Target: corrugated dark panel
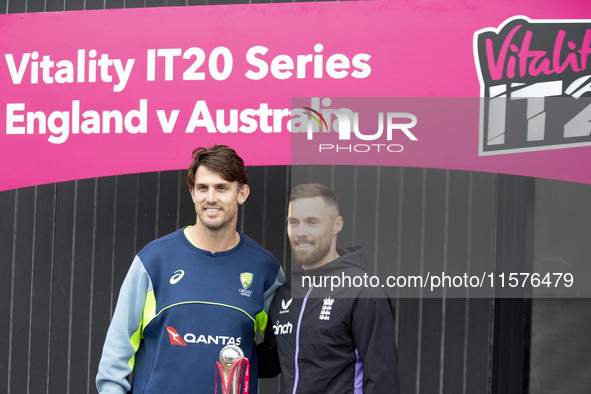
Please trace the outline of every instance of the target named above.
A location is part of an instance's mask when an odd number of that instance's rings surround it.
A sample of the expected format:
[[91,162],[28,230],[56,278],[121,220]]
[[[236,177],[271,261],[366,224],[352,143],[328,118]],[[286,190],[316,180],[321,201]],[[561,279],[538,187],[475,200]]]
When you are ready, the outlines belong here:
[[[439,388],[441,393],[470,393],[464,390],[464,380],[466,377],[466,339],[468,335],[466,324],[466,308],[470,301],[469,299],[446,299],[444,307],[443,320],[442,324],[445,329],[442,333],[442,342],[443,344],[441,365],[442,369],[440,376],[441,380]],[[487,358],[485,353],[481,353],[480,357]]]
[[96,189],[95,222],[94,229],[94,252],[93,256],[90,310],[90,321],[89,356],[87,363],[89,392],[94,392],[94,376],[98,368],[98,363],[102,350],[104,339],[111,317],[111,291],[114,248],[115,217],[116,177],[97,178]]
[[67,11],[84,10],[85,2],[85,0],[64,0],[65,5],[65,9],[63,10]]
[[248,169],[250,193],[248,199],[241,207],[240,219],[238,225],[239,229],[261,244],[264,237],[264,215],[267,213],[261,209],[266,201],[265,188],[265,167],[254,167]]
[[[424,262],[423,273],[440,274],[445,263],[448,231],[447,224],[448,211],[447,207],[449,197],[447,192],[449,171],[445,170],[427,170],[424,175],[425,188],[424,192],[424,216],[422,250],[423,248]],[[442,299],[423,299],[422,304],[422,314],[420,324],[420,372],[421,378],[420,393],[439,393],[444,371],[441,364],[442,335],[445,331],[444,321],[445,317],[443,309],[445,305]],[[423,376],[429,376],[431,379],[424,379]]]
[[45,3],[45,11],[49,12],[58,11],[64,11],[66,6],[66,0],[46,0]]
[[26,4],[26,12],[41,12],[45,11],[45,0],[27,0]]
[[33,258],[31,296],[31,329],[29,333],[30,348],[29,359],[29,392],[40,393],[47,392],[47,381],[49,369],[49,351],[51,324],[51,303],[54,245],[54,225],[56,188],[55,184],[37,186],[34,206],[29,208],[35,210],[34,229]]
[[[531,300],[522,298],[528,294],[522,288],[518,287],[511,291],[515,298],[497,299],[494,305],[494,348],[492,393],[504,393],[515,387],[523,387],[527,392],[528,384],[529,345]],[[534,180],[512,176],[499,177],[499,202],[497,214],[497,246],[496,267],[499,271],[512,272],[531,272],[533,262],[531,244],[532,235],[529,221],[532,217],[531,212],[533,201]]]
[[145,173],[139,175],[138,181],[137,208],[137,214],[136,243],[138,251],[153,240],[157,238],[157,232],[158,202],[160,192],[159,185],[159,173]]
[[[354,174],[356,187],[354,189],[350,188],[348,194],[354,194],[354,205],[349,223],[345,223],[345,228],[349,228],[351,232],[351,239],[350,244],[346,246],[362,245],[365,251],[367,259],[367,272],[374,274],[376,270],[375,264],[376,246],[375,240],[377,236],[377,218],[382,214],[377,206],[379,199],[386,197],[375,189],[378,184],[378,167],[358,167]],[[359,229],[367,229],[367,231],[359,231]]]
[[55,233],[54,262],[51,302],[52,307],[50,345],[49,394],[62,394],[68,392],[69,351],[69,339],[70,303],[72,287],[71,281],[74,244],[74,210],[76,195],[76,186],[75,182],[56,183]]
[[[491,247],[494,236],[494,189],[496,176],[492,174],[480,174],[458,171],[399,168],[314,166],[313,168],[294,168],[293,184],[312,182],[325,183],[336,191],[340,201],[341,213],[345,218],[345,226],[339,237],[339,244],[344,247],[353,243],[363,245],[370,257],[370,271],[374,263],[381,274],[415,273],[417,267],[436,273],[444,267],[452,267],[464,271],[469,270],[472,259],[486,262],[490,268],[494,261]],[[400,373],[403,392],[469,392],[469,387],[485,388],[489,373],[488,361],[490,332],[488,328],[490,301],[457,299],[439,300],[417,298],[395,300],[398,317],[398,338],[400,358]],[[470,243],[473,238],[486,246],[473,257]],[[485,325],[472,327],[467,320],[471,316],[477,316]],[[465,373],[471,364],[480,366],[474,374]],[[478,310],[470,315],[471,301],[476,301]],[[352,223],[358,227],[357,231],[351,229]]]
[[136,245],[137,220],[138,190],[138,185],[139,175],[127,175],[117,176],[116,190],[115,221],[116,225],[115,229],[112,290],[111,305],[113,311],[117,299],[120,287],[127,272],[134,256],[143,245]]
[[167,6],[183,6],[187,5],[187,0],[165,0],[165,1],[167,4]]
[[105,0],[105,4],[104,8],[107,9],[114,9],[125,8],[126,0]]
[[90,10],[103,9],[104,7],[104,0],[85,0],[84,5],[84,10]]
[[92,268],[94,264],[94,240],[96,188],[96,179],[86,179],[75,182],[76,190],[74,205],[74,244],[71,277],[70,312],[68,329],[69,333],[68,347],[69,351],[69,380],[68,384],[69,392],[86,391],[87,383],[90,378],[87,363],[89,356],[89,349],[91,298],[90,290],[92,285]]
[[[375,238],[374,247],[376,250],[373,264],[377,269],[377,273],[384,276],[397,274],[401,263],[400,258],[400,239],[402,232],[402,225],[401,221],[402,217],[401,207],[402,199],[402,189],[401,184],[403,177],[403,169],[394,167],[383,167],[377,169],[378,173],[378,180],[376,184],[379,192],[377,195],[379,199],[376,206],[376,223],[377,233]],[[394,295],[398,294],[395,290]]]
[[24,1],[6,0],[7,2],[6,13],[22,13],[26,12],[26,2]]
[[266,167],[265,178],[265,190],[266,196],[264,205],[261,206],[265,212],[263,219],[264,225],[264,237],[262,240],[261,245],[271,252],[281,264],[285,267],[285,263],[289,255],[286,233],[286,220],[287,202],[289,195],[289,175],[285,166],[270,166]]
[[17,224],[15,231],[15,239],[13,279],[13,286],[15,290],[13,294],[10,315],[11,325],[9,333],[11,344],[8,363],[9,375],[9,391],[27,393],[29,380],[30,332],[32,323],[31,316],[31,293],[33,261],[34,227],[34,222],[36,187],[30,187],[19,190],[17,194],[16,216]]
[[332,168],[333,172],[331,174],[332,179],[331,182],[331,187],[338,198],[341,216],[345,219],[342,231],[339,234],[337,244],[342,247],[354,246],[357,227],[357,217],[356,212],[358,195],[360,191],[358,185],[359,181],[358,171],[358,167],[348,167]]
[[[498,176],[482,173],[469,173],[470,183],[468,204],[469,218],[467,233],[468,262],[471,267],[484,266],[489,272],[494,268],[495,242],[494,234],[496,223],[495,219],[496,207],[496,184]],[[490,339],[492,335],[490,324],[492,320],[492,302],[487,299],[470,299],[468,303],[465,318],[467,333],[465,355],[466,372],[464,377],[465,393],[471,393],[488,392],[490,375]]]
[[[192,200],[188,186],[185,179],[185,171],[180,171],[179,174],[181,178],[179,185],[179,194],[177,198],[178,204],[178,223],[177,228],[189,225],[195,224],[196,219],[195,206]],[[239,211],[239,222],[241,213]]]
[[182,174],[178,171],[168,171],[159,173],[158,183],[157,210],[157,220],[155,221],[156,229],[156,237],[160,237],[170,233],[179,228],[177,217],[178,216],[179,198],[190,198],[187,188],[183,187],[182,191],[184,192],[182,196],[179,195],[181,191],[180,187],[185,185],[184,179],[181,179]]
[[[403,230],[400,239],[400,276],[416,270],[414,268],[410,271],[405,267],[421,267],[424,262],[421,243],[424,217],[423,216],[423,204],[424,170],[414,168],[406,169],[402,171],[400,214],[400,225]],[[420,381],[419,356],[421,349],[419,340],[421,327],[422,300],[416,299],[402,299],[399,303],[398,343],[399,357],[399,372],[402,392],[418,392]]]
[[248,3],[247,1],[239,0],[209,0],[207,3],[210,5],[215,5],[234,4],[241,4]]
[[18,191],[11,191],[0,192],[0,235],[0,252],[0,294],[0,316],[6,317],[0,320],[0,331],[6,334],[0,336],[0,389],[3,393],[8,391],[10,350],[12,345],[11,326],[11,311],[15,288],[13,281],[13,270],[16,263],[14,251],[15,222],[15,212],[17,212],[17,199]]
[[[42,390],[48,381],[48,393],[94,391],[94,376],[111,312],[122,280],[135,253],[153,239],[195,220],[194,208],[184,182],[183,170],[78,181],[1,193],[9,208],[3,210],[9,232],[16,207],[17,221],[14,280],[27,290],[14,295],[12,333],[31,330],[30,341],[13,340],[9,359],[12,390]],[[494,248],[491,234],[495,232],[495,175],[420,169],[329,167],[304,172],[307,180],[332,185],[349,182],[341,201],[344,216],[354,215],[357,225],[372,225],[375,231],[349,232],[347,243],[367,244],[379,271],[422,266],[424,270],[440,259],[475,261],[492,259]],[[404,392],[481,392],[486,390],[489,375],[490,317],[490,300],[440,300],[402,299],[396,301],[401,382]],[[266,246],[277,256],[289,256],[284,233],[284,217],[290,185],[290,173],[287,167],[249,168],[253,192],[242,214],[244,231]],[[510,217],[519,214],[518,208],[506,209],[502,224],[517,228],[520,221]],[[267,393],[275,391],[277,381],[267,381],[262,386]],[[38,315],[43,323],[34,328],[30,323],[30,315]],[[33,360],[29,355],[33,347],[47,350],[34,353],[42,356]],[[55,206],[55,209],[31,210],[22,207]],[[510,200],[522,197],[509,189]],[[505,331],[500,325],[496,334],[502,339]],[[44,377],[44,370],[49,364],[49,375]],[[525,312],[517,309],[518,318]]]
[[[466,360],[466,339],[468,335],[466,320],[467,309],[470,301],[469,299],[448,299],[445,303],[443,342],[444,344],[442,365],[443,369],[443,380],[441,389],[443,393],[464,393],[464,382],[467,365]],[[471,173],[459,171],[450,171],[448,186],[449,194],[448,199],[447,232],[447,244],[445,248],[445,254],[447,265],[459,265],[458,262],[465,262],[461,266],[464,272],[468,272],[469,260],[467,244],[470,236],[470,203]]]
[[[465,320],[467,328],[467,333],[465,354],[466,360],[466,370],[463,381],[465,385],[464,393],[490,393],[490,388],[491,370],[490,361],[492,354],[490,346],[492,334],[491,320],[492,322],[491,300],[487,299],[470,299],[468,303],[468,307]],[[522,392],[520,386],[514,391],[509,392]]]
[[125,8],[141,8],[145,7],[145,0],[126,0],[125,3]]

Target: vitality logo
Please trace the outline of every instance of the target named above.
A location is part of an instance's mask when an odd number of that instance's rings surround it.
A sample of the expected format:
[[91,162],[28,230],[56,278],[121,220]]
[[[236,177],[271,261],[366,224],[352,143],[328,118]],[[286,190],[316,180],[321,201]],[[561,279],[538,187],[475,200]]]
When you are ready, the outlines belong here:
[[591,20],[553,20],[535,21],[523,16],[517,16],[507,20],[498,28],[486,28],[476,32],[474,36],[474,54],[481,90],[480,139],[479,154],[486,155],[591,145]]

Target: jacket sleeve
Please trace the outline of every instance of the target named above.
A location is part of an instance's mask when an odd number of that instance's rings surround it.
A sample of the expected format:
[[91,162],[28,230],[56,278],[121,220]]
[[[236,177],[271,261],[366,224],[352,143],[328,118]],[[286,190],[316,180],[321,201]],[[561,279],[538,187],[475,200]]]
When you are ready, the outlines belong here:
[[[277,376],[281,371],[275,337],[272,328],[272,324],[268,324],[268,318],[263,329],[263,338],[262,342],[258,343],[256,347],[258,368],[258,378],[271,378]],[[271,316],[271,310],[275,308],[274,302],[274,297],[277,290],[286,280],[283,270],[279,268],[275,282],[264,295],[264,301],[266,316]]]
[[258,378],[273,378],[280,374],[281,370],[276,342],[274,334],[272,330],[272,325],[267,325],[265,334],[264,341],[256,346],[258,369]]
[[275,280],[271,286],[265,291],[263,296],[264,302],[264,310],[267,315],[269,314],[270,306],[278,288],[286,282],[286,278],[281,266],[277,263],[279,267],[276,275]]
[[352,319],[352,333],[358,353],[359,360],[362,364],[363,388],[363,394],[396,394],[400,393],[398,377],[398,365],[397,350],[395,340],[395,327],[393,311],[388,298],[360,298],[355,301]]
[[107,333],[96,379],[96,384],[99,394],[118,394],[127,392],[131,389],[128,377],[134,369],[135,355],[139,347],[142,336],[144,312],[147,298],[153,293],[152,283],[139,257],[136,256],[122,285],[114,314]]

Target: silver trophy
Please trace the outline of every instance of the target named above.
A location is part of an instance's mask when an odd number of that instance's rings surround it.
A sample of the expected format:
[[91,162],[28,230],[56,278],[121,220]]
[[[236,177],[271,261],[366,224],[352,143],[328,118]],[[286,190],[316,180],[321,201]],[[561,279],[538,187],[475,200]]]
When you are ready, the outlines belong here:
[[[244,353],[238,346],[232,345],[228,345],[221,349],[219,356],[220,361],[215,363],[221,378],[221,394],[239,394],[242,386],[244,385],[244,389],[243,393],[248,393],[249,377],[249,367],[248,360],[244,357]],[[216,394],[217,392],[217,376],[216,378]]]

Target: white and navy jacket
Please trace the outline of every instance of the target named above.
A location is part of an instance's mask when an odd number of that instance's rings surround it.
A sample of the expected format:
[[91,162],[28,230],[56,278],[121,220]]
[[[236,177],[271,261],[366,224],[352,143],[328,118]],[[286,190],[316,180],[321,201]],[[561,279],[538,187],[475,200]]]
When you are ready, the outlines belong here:
[[[339,258],[319,268],[305,271],[298,267],[292,272],[291,279],[278,290],[271,305],[265,341],[258,349],[261,377],[272,377],[281,372],[280,394],[315,394],[319,393],[352,394],[394,394],[399,393],[394,317],[390,302],[383,291],[367,287],[338,287],[330,290],[330,281],[333,276],[344,278],[362,277],[365,273],[363,252],[360,247],[339,251]],[[314,279],[302,281],[303,277]]]

